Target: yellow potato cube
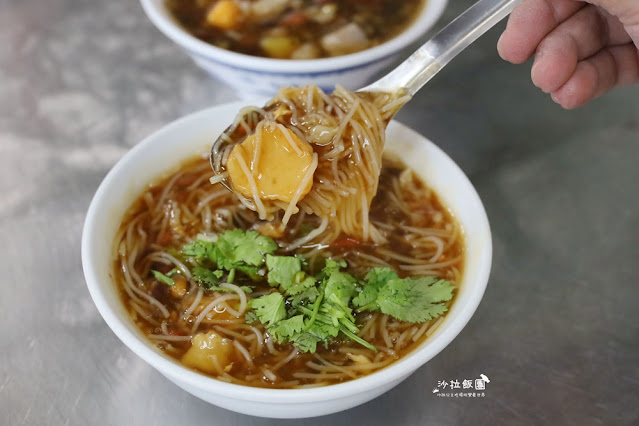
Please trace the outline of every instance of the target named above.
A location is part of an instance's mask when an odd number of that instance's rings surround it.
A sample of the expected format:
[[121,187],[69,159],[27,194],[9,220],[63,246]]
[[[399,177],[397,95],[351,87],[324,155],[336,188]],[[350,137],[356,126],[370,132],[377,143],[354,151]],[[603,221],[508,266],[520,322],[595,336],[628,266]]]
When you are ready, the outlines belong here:
[[244,17],[242,11],[234,1],[230,0],[220,0],[213,5],[213,6],[206,15],[206,21],[209,25],[217,27],[224,30],[229,30],[236,29],[241,23]]
[[[249,135],[243,142],[235,146],[231,152],[226,165],[234,190],[248,198],[253,198],[249,177],[243,169],[242,164],[246,166],[256,185],[259,198],[263,200],[277,200],[290,203],[293,199],[297,190],[307,173],[314,173],[317,164],[313,165],[313,150],[310,144],[302,140],[292,131],[274,123],[270,123],[263,126],[261,134],[261,142],[258,147],[256,134]],[[312,184],[312,177],[301,190],[300,200],[310,191]],[[297,149],[293,148],[293,143]],[[258,151],[255,159],[256,150]]]
[[297,45],[291,37],[285,36],[279,36],[274,35],[270,36],[266,36],[260,40],[260,46],[269,57],[280,59],[286,59],[290,58],[293,52],[297,47]]
[[233,349],[233,345],[231,340],[223,337],[211,331],[211,332],[197,334],[191,338],[192,346],[183,356],[181,361],[188,366],[210,374],[218,374],[217,366],[222,370],[230,364],[230,356]]

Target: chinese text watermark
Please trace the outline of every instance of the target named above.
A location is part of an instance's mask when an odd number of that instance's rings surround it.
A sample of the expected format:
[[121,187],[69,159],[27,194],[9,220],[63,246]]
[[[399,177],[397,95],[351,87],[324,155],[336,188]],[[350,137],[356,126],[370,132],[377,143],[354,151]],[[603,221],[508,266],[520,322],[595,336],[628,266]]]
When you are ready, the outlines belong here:
[[436,387],[431,391],[439,397],[485,397],[486,384],[491,382],[485,374],[480,374],[480,377],[476,379],[467,379],[459,380],[455,379],[451,380],[439,380]]

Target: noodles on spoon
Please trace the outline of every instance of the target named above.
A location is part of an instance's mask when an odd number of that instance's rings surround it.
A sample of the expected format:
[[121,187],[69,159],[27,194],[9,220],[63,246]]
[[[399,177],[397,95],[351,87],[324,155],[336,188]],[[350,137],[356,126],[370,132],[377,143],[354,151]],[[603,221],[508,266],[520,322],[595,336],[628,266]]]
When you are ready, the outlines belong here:
[[[384,237],[368,220],[370,204],[377,191],[385,139],[386,125],[395,113],[410,97],[397,94],[352,93],[340,86],[329,96],[313,84],[300,88],[284,88],[262,109],[242,109],[232,128],[228,142],[216,159],[225,179],[239,196],[242,203],[259,214],[260,219],[280,222],[283,227],[289,223],[291,216],[301,211],[324,218],[330,223],[329,229],[335,236],[341,233],[367,241],[382,242]],[[282,158],[272,154],[267,162],[264,157],[276,150],[282,152]],[[235,183],[241,181],[248,184],[240,185]],[[281,173],[289,173],[285,179]]]

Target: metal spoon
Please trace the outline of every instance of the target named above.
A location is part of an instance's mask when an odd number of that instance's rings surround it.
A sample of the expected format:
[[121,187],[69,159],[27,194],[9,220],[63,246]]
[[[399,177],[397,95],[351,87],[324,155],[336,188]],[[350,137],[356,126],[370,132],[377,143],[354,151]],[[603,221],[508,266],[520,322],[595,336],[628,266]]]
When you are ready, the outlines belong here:
[[[380,79],[357,92],[389,92],[401,91],[412,96],[440,71],[446,64],[487,31],[509,14],[521,0],[479,0],[445,27],[396,68]],[[214,171],[220,173],[223,162],[220,154],[225,145],[232,141],[231,135],[237,130],[237,125],[230,125],[214,143],[211,150],[211,164]]]

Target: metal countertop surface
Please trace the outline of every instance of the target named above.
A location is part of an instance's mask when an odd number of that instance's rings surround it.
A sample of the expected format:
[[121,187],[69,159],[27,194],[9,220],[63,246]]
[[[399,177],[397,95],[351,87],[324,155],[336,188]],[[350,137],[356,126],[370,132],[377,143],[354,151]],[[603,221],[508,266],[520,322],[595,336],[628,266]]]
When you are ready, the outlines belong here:
[[[456,59],[406,106],[397,118],[436,142],[461,166],[476,187],[486,207],[494,237],[493,271],[483,301],[465,329],[445,350],[395,389],[364,405],[332,416],[290,421],[264,419],[237,414],[205,403],[178,388],[126,348],[103,322],[86,289],[80,258],[81,231],[87,207],[102,178],[124,153],[152,131],[185,114],[237,99],[234,91],[211,79],[147,21],[137,1],[27,0],[0,0],[0,268],[3,286],[0,298],[0,424],[147,425],[203,424],[212,425],[432,425],[638,424],[639,412],[639,87],[618,90],[576,111],[564,111],[529,82],[529,64],[515,67],[500,60],[495,47],[502,23]],[[473,379],[483,373],[491,379],[483,398],[437,397],[431,391],[441,381]],[[470,5],[469,0],[452,1],[438,27]]]

